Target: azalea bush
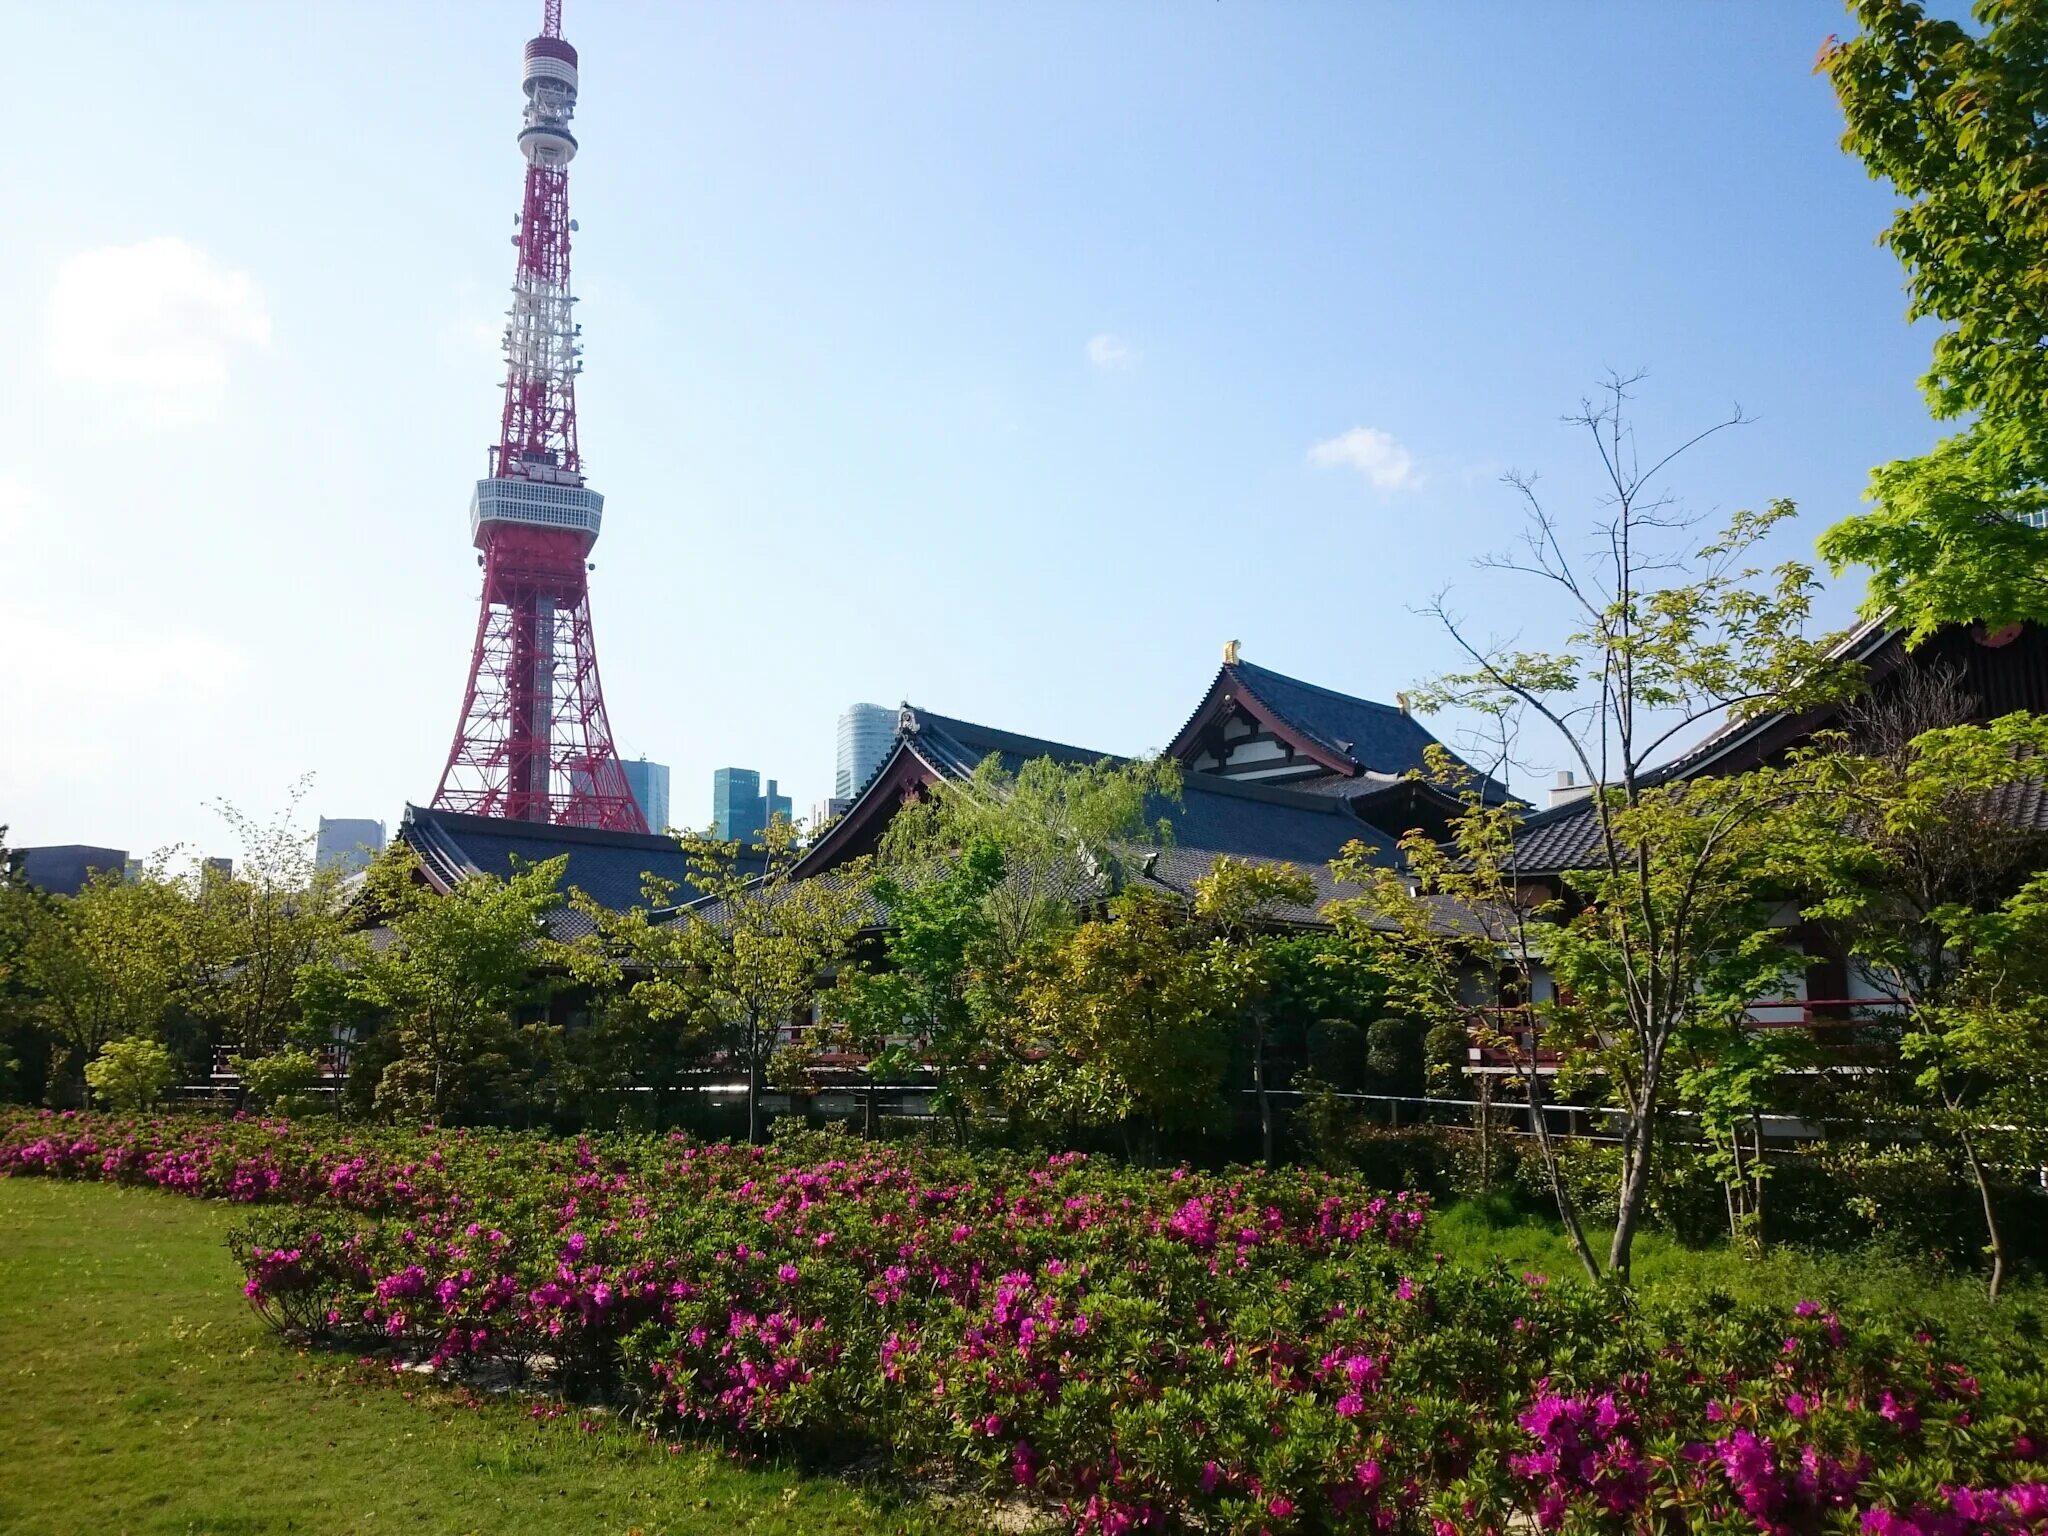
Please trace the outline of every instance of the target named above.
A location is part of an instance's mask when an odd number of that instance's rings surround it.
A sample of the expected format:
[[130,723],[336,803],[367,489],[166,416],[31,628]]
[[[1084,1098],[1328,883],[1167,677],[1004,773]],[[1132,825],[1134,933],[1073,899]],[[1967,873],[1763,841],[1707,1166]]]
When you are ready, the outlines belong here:
[[627,1137],[567,1141],[493,1133],[351,1129],[337,1124],[26,1114],[0,1117],[0,1174],[102,1179],[259,1204],[235,1239],[251,1302],[276,1324],[455,1368],[523,1368],[733,1442],[842,1453],[880,1447],[907,1469],[1033,1493],[1080,1531],[1504,1533],[1513,1530],[1952,1536],[2048,1529],[2048,1371],[2033,1357],[1963,1359],[1940,1335],[1814,1300],[1768,1309],[1705,1296],[1682,1306],[1637,1303],[1626,1291],[1446,1264],[1427,1250],[1427,1202],[1325,1174],[1143,1172],[1071,1155],[1032,1159],[809,1136],[758,1148]]

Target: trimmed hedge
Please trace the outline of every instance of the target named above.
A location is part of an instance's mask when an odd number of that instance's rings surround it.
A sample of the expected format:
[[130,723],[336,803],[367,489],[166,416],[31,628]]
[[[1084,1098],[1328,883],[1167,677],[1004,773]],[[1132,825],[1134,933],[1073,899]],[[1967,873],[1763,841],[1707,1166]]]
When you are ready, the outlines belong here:
[[816,1133],[763,1149],[628,1137],[565,1141],[497,1134],[43,1114],[0,1117],[0,1173],[114,1180],[267,1205],[236,1239],[252,1304],[278,1324],[428,1357],[449,1369],[512,1363],[727,1438],[798,1448],[883,1449],[907,1469],[1035,1490],[1082,1531],[1368,1532],[1846,1532],[1930,1536],[2048,1529],[2048,1375],[2038,1358],[1960,1360],[1938,1335],[1811,1302],[1766,1310],[1708,1296],[1686,1306],[1643,1306],[1626,1293],[1442,1263],[1425,1256],[1427,1198],[1379,1195],[1356,1178],[1293,1172],[1141,1173],[1070,1154],[1041,1159],[867,1144]]

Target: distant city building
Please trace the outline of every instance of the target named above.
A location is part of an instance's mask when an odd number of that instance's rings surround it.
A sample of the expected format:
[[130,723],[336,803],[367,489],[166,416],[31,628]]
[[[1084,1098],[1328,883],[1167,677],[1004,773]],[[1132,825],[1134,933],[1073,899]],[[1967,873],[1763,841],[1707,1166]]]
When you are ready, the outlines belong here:
[[721,840],[735,841],[759,835],[761,815],[760,775],[754,770],[727,767],[714,770],[712,820],[715,836]]
[[215,875],[224,878],[232,878],[234,870],[234,862],[231,856],[209,856],[201,859],[200,864],[202,876]]
[[851,802],[889,754],[895,735],[898,711],[874,704],[858,703],[848,707],[838,718],[836,766],[833,796]]
[[76,895],[95,873],[126,874],[129,863],[127,851],[89,845],[52,845],[10,850],[10,866],[15,877],[38,889],[55,894]]
[[792,815],[793,803],[790,797],[779,794],[777,780],[769,779],[764,792],[758,771],[742,768],[721,768],[714,771],[713,796],[713,822],[716,836],[723,841],[757,842],[772,818],[778,815],[787,818]]
[[360,818],[320,818],[318,822],[315,854],[317,867],[323,870],[334,868],[350,871],[366,867],[386,845],[385,825],[380,821]]
[[813,834],[822,826],[844,814],[853,802],[848,798],[835,795],[813,803],[807,831]]
[[643,814],[648,830],[652,833],[663,833],[670,827],[670,769],[667,765],[650,761],[643,757],[633,760],[622,760],[621,765],[630,789]]

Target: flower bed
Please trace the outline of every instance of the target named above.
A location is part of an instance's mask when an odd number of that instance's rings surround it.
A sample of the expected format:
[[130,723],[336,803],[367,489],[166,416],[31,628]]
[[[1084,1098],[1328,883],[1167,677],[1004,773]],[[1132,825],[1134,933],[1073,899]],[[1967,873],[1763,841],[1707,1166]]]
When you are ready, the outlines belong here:
[[495,1134],[350,1130],[330,1124],[0,1115],[0,1173],[108,1179],[266,1205],[238,1243],[252,1303],[279,1324],[386,1342],[449,1366],[548,1359],[572,1390],[601,1390],[713,1434],[803,1447],[884,1448],[904,1466],[1034,1490],[1085,1532],[1185,1527],[1217,1531],[1684,1531],[1949,1536],[2048,1529],[2048,1377],[2039,1361],[1961,1362],[1938,1339],[1803,1303],[1783,1313],[1708,1300],[1683,1308],[1640,1308],[1619,1293],[1440,1263],[1419,1252],[1426,1204],[1320,1175],[1142,1173],[1065,1155],[1034,1161],[816,1138],[763,1150],[634,1137],[567,1142]]

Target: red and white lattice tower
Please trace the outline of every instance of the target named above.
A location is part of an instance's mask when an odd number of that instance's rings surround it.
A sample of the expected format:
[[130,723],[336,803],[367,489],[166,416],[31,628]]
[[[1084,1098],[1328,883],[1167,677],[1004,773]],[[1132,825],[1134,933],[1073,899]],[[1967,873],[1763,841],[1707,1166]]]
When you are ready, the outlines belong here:
[[518,141],[526,162],[524,206],[517,218],[517,269],[505,338],[507,370],[500,436],[472,499],[469,521],[484,573],[481,607],[461,719],[433,805],[436,809],[627,831],[647,830],[615,751],[600,685],[588,604],[587,560],[600,531],[603,497],[585,485],[578,448],[574,391],[581,349],[571,293],[567,169],[578,147],[569,127],[578,95],[577,53],[561,36],[560,0],[545,0],[543,28],[524,48],[525,113]]

